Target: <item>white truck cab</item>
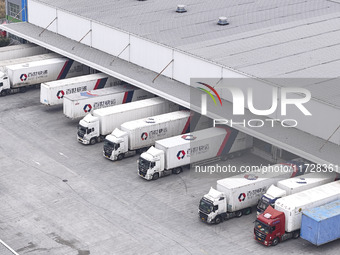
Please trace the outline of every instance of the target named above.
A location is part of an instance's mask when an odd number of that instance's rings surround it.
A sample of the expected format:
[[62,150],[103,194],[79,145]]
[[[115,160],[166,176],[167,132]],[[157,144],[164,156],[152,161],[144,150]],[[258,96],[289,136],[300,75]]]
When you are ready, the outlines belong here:
[[217,216],[227,211],[227,199],[225,195],[221,192],[211,187],[209,193],[203,196],[203,197],[200,202],[199,208],[199,212],[201,211],[205,213],[199,216],[202,217],[207,219],[201,219],[206,221],[207,223],[211,223],[215,222],[216,224],[220,223],[221,218]]
[[154,179],[158,179],[160,177],[164,175],[167,175],[171,173],[171,171],[164,171],[164,151],[156,148],[152,145],[146,152],[142,153],[138,161],[138,174],[148,180]]
[[264,195],[261,198],[257,206],[257,215],[259,215],[265,211],[265,210],[269,205],[273,207],[274,209],[276,200],[287,195],[285,190],[282,189],[275,186],[276,185],[271,185]]
[[9,93],[10,89],[10,85],[8,77],[5,73],[0,71],[0,95],[3,96],[7,95]]
[[78,141],[84,144],[95,144],[97,141],[97,139],[100,139],[99,128],[99,118],[95,117],[90,114],[88,114],[79,122],[77,136]]
[[[129,153],[128,138],[128,133],[117,128],[116,128],[111,134],[107,135],[104,141],[104,146],[103,153],[104,157],[105,157],[111,160],[120,160],[124,157],[131,156],[125,154]],[[136,153],[134,152],[130,152],[134,154]]]

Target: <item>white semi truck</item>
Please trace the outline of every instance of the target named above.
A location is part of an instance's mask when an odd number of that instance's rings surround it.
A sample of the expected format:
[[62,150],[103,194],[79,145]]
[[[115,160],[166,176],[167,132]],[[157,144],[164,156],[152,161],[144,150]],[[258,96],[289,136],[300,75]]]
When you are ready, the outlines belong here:
[[179,174],[182,170],[183,167],[188,165],[216,157],[224,159],[231,153],[239,153],[252,147],[253,142],[252,137],[226,126],[222,127],[218,127],[210,128],[169,138],[156,141],[154,146],[150,147],[146,152],[142,153],[138,161],[138,174],[142,177],[148,180],[155,179],[172,173]]
[[197,125],[198,130],[212,126],[210,122],[206,120],[207,118],[203,116],[201,121],[195,123],[191,123],[191,119],[194,119],[194,113],[186,110],[178,111],[141,119],[123,123],[120,128],[116,128],[110,135],[106,136],[103,151],[103,156],[111,160],[121,160],[122,158],[135,155],[137,151],[140,152],[149,147],[154,145],[155,141],[173,136],[187,133],[191,130],[196,130]]
[[[260,214],[255,222],[254,231],[254,238],[263,245],[270,246],[274,246],[281,242],[291,238],[298,238],[300,235],[300,231],[302,219],[302,214],[305,210],[318,207],[337,200],[340,199],[340,181],[336,181],[330,183],[297,193],[278,199],[275,203],[275,209],[270,206],[265,210],[263,214]],[[310,228],[309,231],[313,231]],[[316,231],[315,235],[317,235]]]
[[216,189],[211,188],[208,194],[204,195],[202,199],[200,200],[198,212],[201,220],[208,223],[214,223],[218,224],[223,221],[235,217],[241,217],[242,215],[251,213],[253,206],[257,205],[258,201],[260,198],[272,184],[275,184],[279,181],[296,175],[299,172],[295,166],[288,164],[277,164],[258,171],[249,172],[223,179],[217,181]]
[[29,43],[25,44],[21,44],[8,46],[4,47],[0,47],[0,61],[8,60],[10,59],[14,59],[32,56],[42,54],[44,54],[48,53],[48,50],[42,47],[32,44]]
[[115,86],[126,85],[126,83],[108,75],[100,73],[85,75],[68,79],[52,81],[41,84],[40,101],[42,104],[50,106],[63,104],[63,98],[66,96],[79,93],[85,93],[91,90],[96,90]]
[[108,107],[112,106],[131,102],[154,97],[152,93],[146,91],[138,88],[131,85],[125,85],[123,86],[118,86],[89,91],[72,94],[64,96],[63,105],[63,111],[65,116],[69,118],[74,119],[83,117],[87,114],[94,110]]
[[265,194],[261,198],[257,206],[257,213],[258,215],[264,212],[269,205],[275,208],[275,203],[277,199],[300,192],[306,190],[337,180],[339,176],[339,174],[335,172],[329,173],[311,173],[284,180],[278,182],[276,186],[275,185],[271,185]]
[[94,144],[103,141],[106,135],[110,134],[115,129],[125,122],[146,117],[178,110],[179,106],[164,99],[156,97],[157,98],[152,98],[129,103],[109,107],[95,110],[91,113],[85,116],[79,123],[77,135],[77,138],[80,143],[87,144]]
[[[56,57],[35,61],[31,61],[17,64],[1,66],[0,77],[0,95],[4,96],[10,93],[23,92],[27,90],[30,86],[34,86],[43,82],[44,82],[72,77],[84,74],[86,68],[81,64],[69,59],[61,57]],[[38,56],[28,57],[31,58],[35,58]]]

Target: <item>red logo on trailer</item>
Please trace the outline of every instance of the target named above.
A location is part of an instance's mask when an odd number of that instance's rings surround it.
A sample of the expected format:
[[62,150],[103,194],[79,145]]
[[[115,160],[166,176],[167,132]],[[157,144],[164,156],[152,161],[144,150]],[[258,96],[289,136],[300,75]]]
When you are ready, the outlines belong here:
[[64,98],[63,97],[65,94],[63,90],[59,90],[61,91],[58,91],[56,96],[57,96],[58,99]]
[[178,160],[180,160],[184,158],[186,154],[184,150],[182,150],[178,152],[177,155]]
[[91,104],[86,104],[83,109],[85,113],[87,113],[91,111],[92,109],[92,108]]
[[143,132],[141,136],[141,138],[143,141],[147,139],[148,137],[148,136],[147,132]]
[[26,81],[27,79],[27,74],[21,74],[20,79],[22,81]]
[[246,196],[246,194],[245,193],[241,193],[238,198],[239,202],[241,202],[245,200]]
[[198,137],[196,137],[192,135],[183,135],[181,138],[185,140],[194,140]]

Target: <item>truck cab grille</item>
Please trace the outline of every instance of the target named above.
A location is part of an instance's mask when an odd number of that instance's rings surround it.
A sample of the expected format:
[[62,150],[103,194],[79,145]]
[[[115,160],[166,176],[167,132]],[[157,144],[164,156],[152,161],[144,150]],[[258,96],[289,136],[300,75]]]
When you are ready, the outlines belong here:
[[80,138],[83,138],[85,133],[80,131],[77,132],[79,133],[77,133]]
[[205,214],[201,212],[199,212],[199,216],[202,221],[207,221],[208,216]]
[[146,174],[146,172],[142,172],[144,171],[139,170],[139,175],[143,176],[144,178]]
[[266,235],[255,229],[254,232],[255,235],[257,240],[261,242],[264,242],[266,238]]

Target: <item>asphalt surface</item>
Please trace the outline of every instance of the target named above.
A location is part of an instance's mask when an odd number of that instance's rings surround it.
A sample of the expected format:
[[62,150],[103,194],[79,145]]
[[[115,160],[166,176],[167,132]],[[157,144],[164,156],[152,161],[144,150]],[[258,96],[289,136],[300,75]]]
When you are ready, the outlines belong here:
[[[137,156],[117,162],[111,162],[102,156],[102,144],[87,146],[79,144],[76,139],[77,121],[71,121],[64,116],[60,107],[49,108],[39,103],[39,90],[32,90],[22,94],[16,94],[0,98],[0,238],[20,254],[106,255],[119,254],[262,254],[270,252],[274,254],[338,254],[340,241],[336,241],[320,247],[316,247],[300,238],[282,243],[275,247],[265,247],[253,240],[253,224],[256,214],[235,218],[217,225],[210,225],[200,222],[197,215],[198,202],[211,186],[215,187],[218,176],[209,177],[205,174],[195,174],[191,168],[178,175],[171,175],[155,181],[146,181],[137,175],[136,165]],[[249,153],[233,160],[228,163],[239,166],[265,163],[265,161]]]

